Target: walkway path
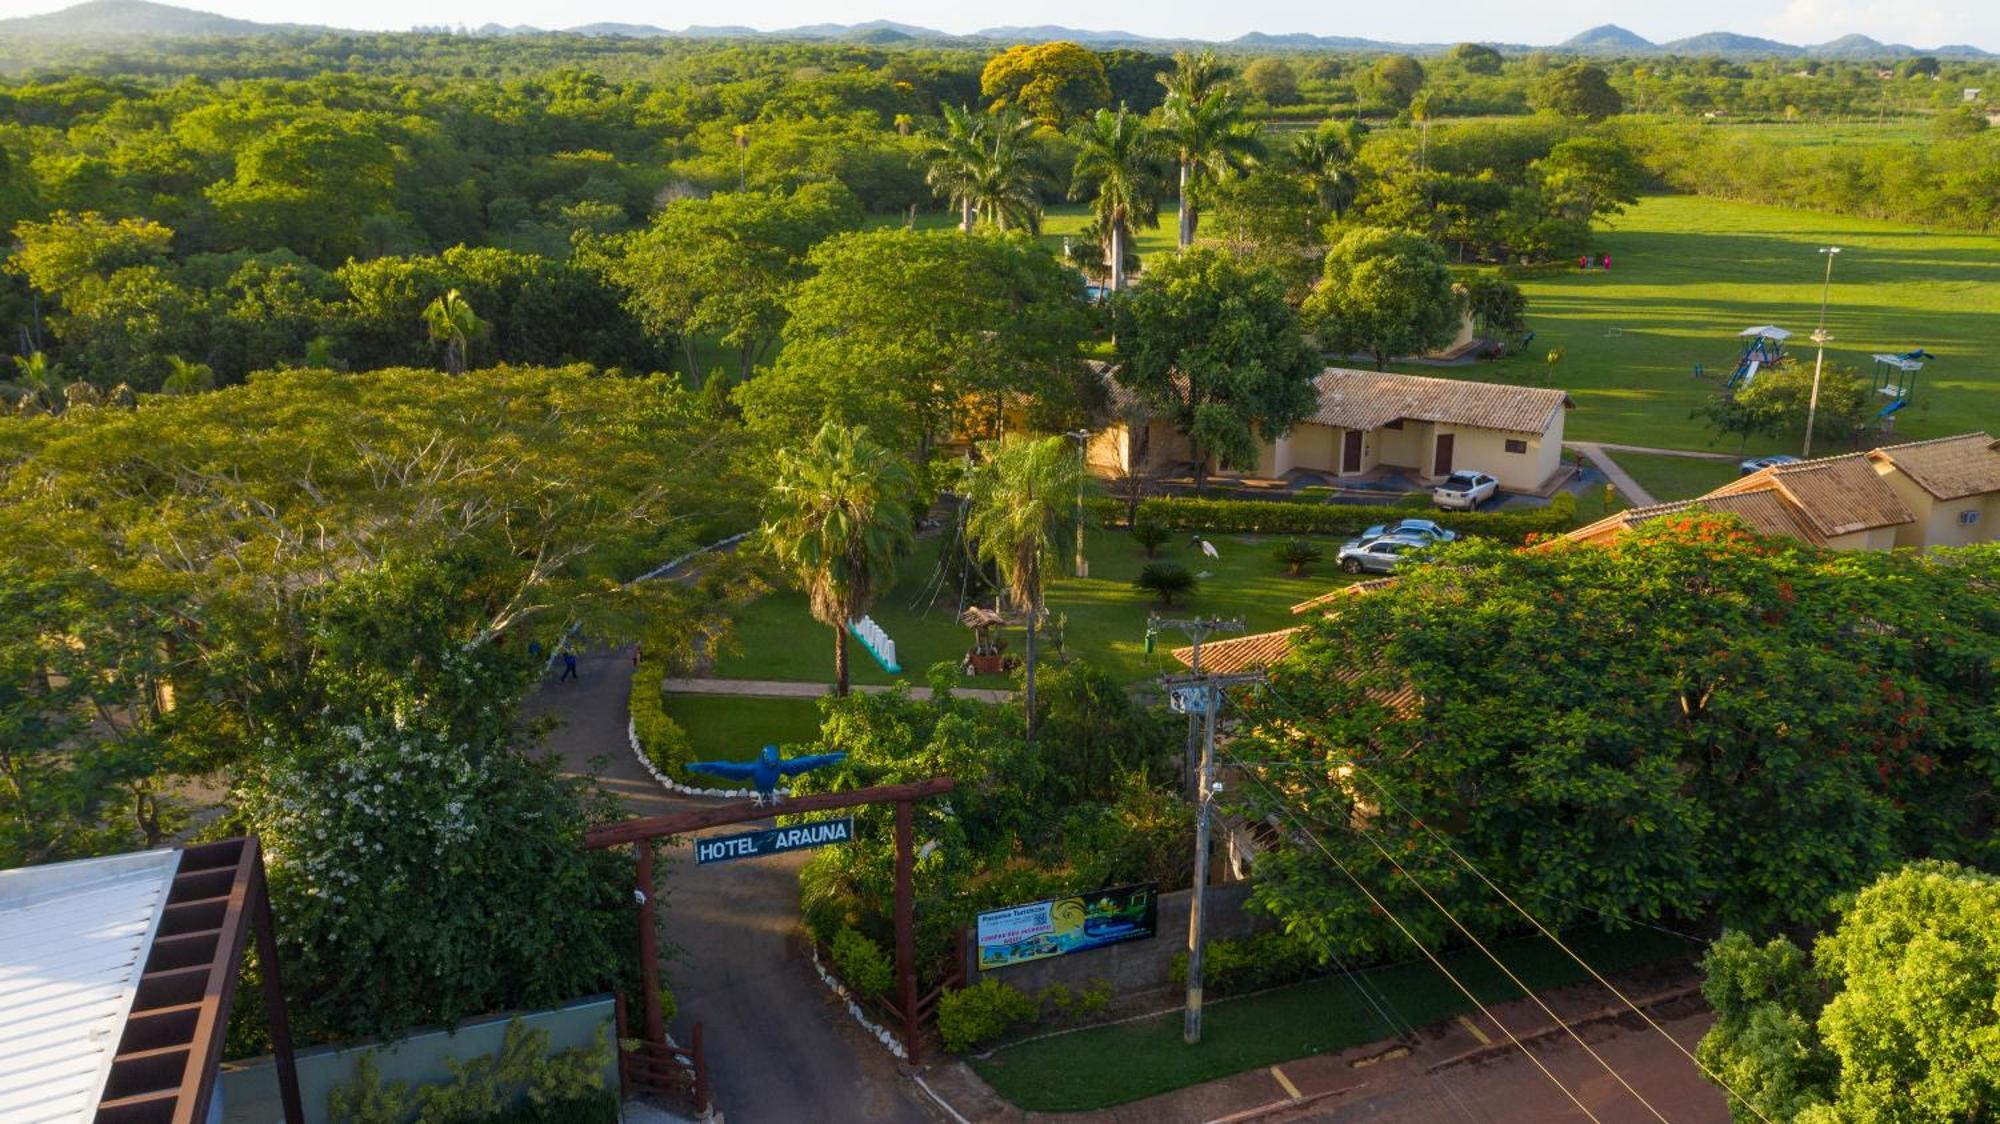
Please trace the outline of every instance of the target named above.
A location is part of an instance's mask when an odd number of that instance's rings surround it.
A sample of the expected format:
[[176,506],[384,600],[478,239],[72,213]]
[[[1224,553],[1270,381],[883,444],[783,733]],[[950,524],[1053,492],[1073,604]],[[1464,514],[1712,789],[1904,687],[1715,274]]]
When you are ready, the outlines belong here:
[[[814,682],[707,678],[668,678],[663,681],[663,690],[669,693],[781,698],[816,698],[832,693],[830,684]],[[1011,701],[1013,691],[977,688],[956,688],[953,695],[989,703]],[[852,684],[851,691],[870,694],[888,693],[893,687],[873,684]],[[907,688],[912,699],[928,700],[932,693],[929,687],[912,685]]]
[[[1631,506],[1640,507],[1653,505],[1658,501],[1612,458],[1606,450],[1613,447],[1593,443],[1572,441],[1566,443],[1590,460],[1593,465],[1606,476]],[[1651,452],[1665,450],[1645,450]]]
[[[807,1121],[921,1123],[929,1120],[889,1055],[838,1007],[812,972],[797,930],[798,872],[804,854],[696,868],[686,840],[668,851],[663,877],[662,948],[675,950],[664,969],[680,1009],[672,1029],[684,1043],[695,1018],[701,1019],[716,1105],[735,1124]],[[580,679],[562,684],[549,677],[529,701],[528,712],[562,719],[547,745],[572,773],[587,774],[600,765],[599,784],[619,796],[634,815],[655,815],[714,803],[669,795],[636,763],[627,739],[628,699],[633,670],[626,654],[589,652],[580,659]]]

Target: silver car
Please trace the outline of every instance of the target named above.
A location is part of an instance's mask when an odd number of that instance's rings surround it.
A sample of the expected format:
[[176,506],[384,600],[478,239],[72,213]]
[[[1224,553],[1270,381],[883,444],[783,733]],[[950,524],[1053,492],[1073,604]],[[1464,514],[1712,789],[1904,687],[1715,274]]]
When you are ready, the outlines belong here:
[[1367,529],[1359,536],[1362,541],[1388,535],[1438,543],[1454,542],[1458,537],[1456,532],[1444,528],[1434,521],[1426,519],[1409,518],[1392,525],[1378,524]]
[[1337,561],[1341,569],[1351,575],[1365,572],[1388,573],[1394,571],[1413,555],[1422,551],[1432,544],[1423,540],[1395,535],[1385,535],[1374,538],[1358,538],[1343,545],[1337,555]]
[[1449,509],[1475,510],[1481,502],[1490,499],[1497,493],[1498,479],[1489,474],[1473,471],[1461,471],[1452,473],[1433,490],[1433,502],[1438,508]]

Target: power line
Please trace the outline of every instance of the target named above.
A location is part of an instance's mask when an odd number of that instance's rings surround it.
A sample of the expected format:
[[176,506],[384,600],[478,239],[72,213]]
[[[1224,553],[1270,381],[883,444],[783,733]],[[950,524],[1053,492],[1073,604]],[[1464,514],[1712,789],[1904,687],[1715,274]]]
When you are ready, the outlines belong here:
[[[1385,916],[1389,918],[1410,943],[1474,1005],[1483,1015],[1503,1032],[1511,1043],[1594,1124],[1602,1124],[1599,1118],[1532,1053],[1504,1023],[1497,1019],[1469,988],[1446,968],[1438,957],[1336,856],[1312,832],[1301,829],[1301,833]],[[1273,788],[1252,770],[1249,775],[1277,799],[1279,812],[1297,824],[1297,819]]]
[[[1421,829],[1485,884],[1513,909],[1532,924],[1536,930],[1584,969],[1595,981],[1605,988],[1736,1101],[1744,1105],[1765,1124],[1771,1124],[1770,1118],[1728,1083],[1576,952],[1538,918],[1522,906],[1488,875],[1396,797],[1393,791],[1354,756],[1349,755],[1342,761],[1365,778],[1400,813]],[[1269,694],[1288,709],[1301,724],[1308,721],[1292,702],[1266,684]],[[1690,940],[1694,939],[1673,930],[1639,921],[1643,925]],[[1582,907],[1601,916],[1613,916],[1587,906]],[[1379,851],[1381,846],[1370,839]]]

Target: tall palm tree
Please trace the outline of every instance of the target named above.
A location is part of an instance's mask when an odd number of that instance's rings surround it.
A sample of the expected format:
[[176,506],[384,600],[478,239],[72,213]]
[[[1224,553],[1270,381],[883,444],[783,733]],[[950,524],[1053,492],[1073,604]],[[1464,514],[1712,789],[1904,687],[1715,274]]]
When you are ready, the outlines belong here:
[[868,612],[879,592],[891,585],[898,560],[909,552],[914,538],[912,509],[918,491],[915,478],[901,458],[867,439],[865,427],[851,427],[829,422],[803,450],[780,450],[775,482],[765,502],[762,541],[807,597],[813,617],[835,630],[835,693],[847,696],[850,683],[846,624]]
[[1256,153],[1256,125],[1246,119],[1237,95],[1225,80],[1225,73],[1210,51],[1198,55],[1176,54],[1174,69],[1158,77],[1168,91],[1160,112],[1160,130],[1173,151],[1178,168],[1178,247],[1184,251],[1193,242],[1198,222],[1198,205],[1194,196],[1201,182],[1220,180],[1242,169]]
[[1124,289],[1125,261],[1134,225],[1158,226],[1159,205],[1164,189],[1160,165],[1163,154],[1157,138],[1143,119],[1122,106],[1116,111],[1100,109],[1078,128],[1075,139],[1078,148],[1072,179],[1071,198],[1081,198],[1086,191],[1092,192],[1093,211],[1108,240],[1106,249],[1113,292]]
[[996,566],[1012,600],[1026,617],[1025,700],[1028,737],[1035,736],[1037,633],[1044,613],[1043,575],[1060,571],[1063,544],[1074,541],[1079,492],[1085,482],[1079,458],[1066,435],[1038,439],[1013,437],[981,446],[985,459],[968,473],[966,535],[977,544],[980,557]]
[[1322,207],[1330,209],[1338,221],[1356,196],[1355,161],[1359,151],[1361,126],[1354,120],[1339,125],[1329,121],[1313,132],[1296,137],[1286,153],[1289,162],[1314,190]]
[[178,356],[170,356],[166,357],[171,371],[163,381],[161,389],[163,394],[174,396],[192,395],[212,389],[214,385],[213,369],[207,364],[188,361]]
[[1039,189],[1041,178],[1037,165],[1037,146],[1033,136],[1040,123],[1011,109],[992,116],[982,130],[977,157],[967,189],[975,211],[1003,230],[1015,225],[1039,234],[1042,211]]
[[983,160],[984,136],[990,117],[965,108],[946,105],[942,110],[942,126],[932,137],[922,156],[927,166],[926,181],[935,193],[960,209],[962,232],[971,233],[977,214],[974,189]]
[[462,373],[467,367],[469,342],[486,327],[456,288],[433,300],[423,311],[423,320],[432,341],[445,344],[447,370],[454,374]]

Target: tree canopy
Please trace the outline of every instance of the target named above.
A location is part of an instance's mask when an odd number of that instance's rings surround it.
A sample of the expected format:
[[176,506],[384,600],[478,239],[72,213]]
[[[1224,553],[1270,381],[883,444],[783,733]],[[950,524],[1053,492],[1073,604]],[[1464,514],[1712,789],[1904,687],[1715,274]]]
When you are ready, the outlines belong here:
[[1463,307],[1441,249],[1423,237],[1403,232],[1361,227],[1350,230],[1330,248],[1325,260],[1323,278],[1306,301],[1302,312],[1324,348],[1336,353],[1362,352],[1371,355],[1382,370],[1391,358],[1432,351],[1450,342],[1460,329]]

